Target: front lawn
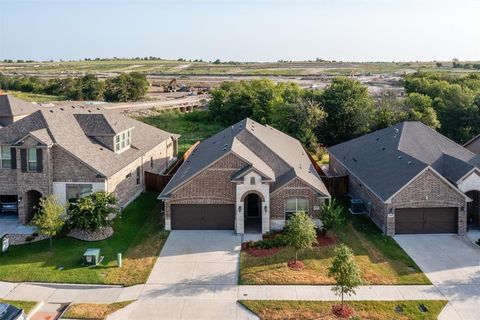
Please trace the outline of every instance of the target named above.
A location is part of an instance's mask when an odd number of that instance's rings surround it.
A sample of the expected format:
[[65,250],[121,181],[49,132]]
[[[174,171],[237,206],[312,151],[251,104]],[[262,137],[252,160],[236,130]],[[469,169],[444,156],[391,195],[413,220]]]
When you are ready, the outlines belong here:
[[[414,262],[391,237],[382,235],[379,229],[365,216],[354,216],[348,213],[346,222],[337,233],[338,240],[351,248],[354,254],[354,258],[361,270],[363,282],[367,284],[431,284],[428,279]],[[291,270],[286,263],[294,258],[294,250],[290,248],[282,248],[274,255],[267,257],[253,257],[242,249],[240,267],[240,283],[249,285],[258,284],[264,285],[269,284],[281,285],[286,284],[334,284],[333,279],[327,276],[333,253],[334,245],[316,247],[299,253],[299,258],[305,265],[304,270]]]
[[[447,301],[430,300],[428,301],[350,301],[346,303],[355,310],[354,316],[359,317],[356,319],[383,320],[387,319],[404,320],[410,319],[421,320],[436,320],[447,302]],[[263,320],[313,320],[315,319],[330,320],[339,319],[331,314],[331,306],[340,302],[324,301],[255,301],[247,300],[239,302],[244,306],[256,314]],[[421,304],[427,309],[424,313],[418,308]]]
[[125,302],[120,302],[109,304],[88,304],[84,303],[74,304],[70,305],[65,313],[62,318],[65,319],[74,319],[97,320],[102,320],[107,318],[111,314],[129,305],[132,301],[127,301]]
[[[116,219],[114,226],[115,233],[111,238],[96,242],[86,242],[70,238],[53,239],[53,251],[49,251],[49,244],[48,240],[17,246],[11,246],[7,254],[0,257],[0,280],[4,281],[21,282],[25,281],[100,284],[112,284],[131,285],[144,283],[148,277],[152,268],[169,233],[164,231],[162,218],[160,214],[159,202],[156,194],[143,194],[125,209],[121,217]],[[97,266],[87,266],[82,263],[83,254],[87,248],[101,248],[101,255],[105,257],[102,263]],[[123,253],[123,268],[116,267],[116,259],[117,253]]]
[[195,142],[203,140],[219,132],[225,128],[223,125],[212,122],[205,118],[206,112],[196,110],[191,113],[181,113],[178,111],[165,111],[161,112],[156,115],[147,117],[137,117],[138,120],[163,130],[181,135],[179,142],[179,157],[181,157]]
[[4,303],[9,304],[18,308],[23,309],[25,314],[28,315],[35,307],[38,303],[39,302],[28,301],[8,300],[6,300],[0,299],[0,303]]

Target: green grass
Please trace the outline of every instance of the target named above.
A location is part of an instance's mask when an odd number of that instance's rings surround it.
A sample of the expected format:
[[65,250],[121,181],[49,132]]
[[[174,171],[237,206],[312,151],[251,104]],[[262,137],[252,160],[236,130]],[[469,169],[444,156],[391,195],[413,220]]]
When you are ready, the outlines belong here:
[[27,314],[28,315],[38,303],[39,302],[30,301],[26,301],[10,300],[6,300],[0,299],[1,304],[2,303],[6,303],[12,305],[16,307],[24,310],[25,314]]
[[164,111],[157,115],[146,117],[138,117],[137,119],[148,124],[169,132],[173,132],[181,135],[179,142],[179,157],[181,157],[195,142],[203,140],[226,128],[219,124],[205,121],[204,117],[200,116],[203,111],[195,111],[189,114],[183,113],[176,111]]
[[[102,284],[110,284],[133,285],[145,282],[168,235],[164,230],[159,207],[159,202],[156,198],[156,194],[143,194],[125,209],[121,218],[117,218],[114,225],[115,233],[111,238],[97,242],[86,242],[70,238],[54,239],[53,250],[49,250],[48,240],[17,246],[11,246],[7,254],[0,256],[0,280],[18,282],[27,281]],[[105,258],[99,266],[85,266],[82,261],[83,254],[87,248],[101,248],[101,253]],[[123,268],[116,268],[116,257],[118,252],[123,254]]]
[[97,320],[102,320],[107,318],[107,316],[127,306],[134,301],[126,301],[124,302],[120,302],[109,304],[90,304],[82,303],[74,304],[70,305],[65,313],[62,318],[65,319],[74,319]]
[[65,98],[61,96],[57,96],[42,94],[38,94],[25,92],[17,91],[5,90],[4,93],[12,95],[20,99],[31,102],[43,103],[47,102],[56,101],[60,101],[65,100]]
[[[381,320],[389,319],[394,320],[405,320],[409,319],[416,320],[436,320],[447,302],[442,300],[431,300],[427,301],[352,301],[346,303],[354,309],[354,314],[358,319]],[[327,320],[339,319],[331,314],[331,306],[339,302],[325,301],[258,301],[244,300],[239,302],[256,314],[263,320],[314,320],[318,319]],[[420,312],[419,307],[422,303],[427,308],[427,312]],[[400,305],[403,309],[403,313],[396,313],[395,308]]]
[[[364,283],[377,285],[384,284],[431,284],[428,279],[414,262],[391,237],[383,235],[377,227],[366,216],[355,216],[347,214],[347,221],[336,233],[339,242],[343,243],[350,247],[354,254],[354,259],[361,269],[361,275]],[[276,284],[280,285],[289,284],[333,284],[334,280],[327,275],[333,254],[334,244],[301,251],[298,258],[305,264],[305,269],[298,271],[292,270],[285,264],[294,257],[294,250],[290,248],[282,248],[275,255],[268,257],[254,257],[243,251],[241,252],[240,273],[240,283],[249,285],[258,284]]]

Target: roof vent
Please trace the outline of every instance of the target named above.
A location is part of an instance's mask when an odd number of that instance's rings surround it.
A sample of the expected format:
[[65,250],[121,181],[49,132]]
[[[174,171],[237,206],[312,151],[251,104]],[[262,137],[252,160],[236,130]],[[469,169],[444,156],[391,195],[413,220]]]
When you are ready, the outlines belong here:
[[412,165],[414,163],[412,161],[408,161],[408,165]]
[[60,108],[61,111],[65,111],[64,110],[63,106],[62,108]]
[[401,159],[403,158],[403,157],[401,155],[396,158]]
[[88,110],[89,113],[91,113],[91,110]]
[[399,131],[399,129],[398,128],[394,128],[395,133],[398,133]]
[[359,161],[355,158],[353,158],[351,159],[355,162]]
[[385,151],[386,149],[386,147],[382,147],[382,151]]
[[96,109],[99,110],[101,109],[97,107]]
[[70,107],[74,109],[76,107],[73,105]]
[[378,137],[374,140],[379,141],[381,139]]
[[48,110],[52,113],[55,111],[52,110]]

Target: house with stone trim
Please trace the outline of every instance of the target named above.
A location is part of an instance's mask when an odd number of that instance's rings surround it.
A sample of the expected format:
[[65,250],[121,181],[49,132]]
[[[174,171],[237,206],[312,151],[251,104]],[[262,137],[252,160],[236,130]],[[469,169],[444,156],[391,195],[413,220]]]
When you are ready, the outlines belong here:
[[197,145],[189,157],[182,165],[159,196],[165,206],[165,225],[167,230],[182,229],[232,229],[241,234],[247,232],[262,233],[283,228],[290,215],[298,211],[303,211],[318,219],[323,202],[331,196],[322,181],[307,153],[299,141],[270,126],[260,124],[247,118],[224,130]]
[[398,124],[328,148],[330,155],[330,163],[329,170],[332,175],[349,175],[349,192],[352,197],[363,200],[365,212],[385,234],[455,233],[464,234],[468,227],[480,227],[480,157],[420,122],[411,121]]
[[62,204],[96,191],[113,192],[117,197],[122,208],[144,191],[144,172],[162,173],[176,158],[178,135],[172,134],[127,117],[114,111],[107,111],[100,108],[70,105],[63,107],[42,108],[0,129],[0,202],[18,202],[18,218],[21,223],[28,223],[31,219],[40,198],[54,193]]

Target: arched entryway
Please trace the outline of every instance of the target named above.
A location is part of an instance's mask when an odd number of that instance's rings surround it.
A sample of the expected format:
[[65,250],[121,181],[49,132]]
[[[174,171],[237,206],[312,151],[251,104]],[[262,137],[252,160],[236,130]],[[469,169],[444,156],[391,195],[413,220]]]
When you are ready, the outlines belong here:
[[245,233],[262,233],[262,200],[258,194],[254,193],[250,193],[245,197],[244,202],[244,229]]
[[37,211],[39,206],[39,202],[42,196],[41,193],[35,190],[31,190],[27,192],[26,191],[24,198],[25,220],[24,218],[25,223],[27,223],[31,221]]
[[466,192],[466,195],[473,200],[467,204],[467,223],[469,228],[479,228],[480,226],[480,191],[468,191],[470,192]]

